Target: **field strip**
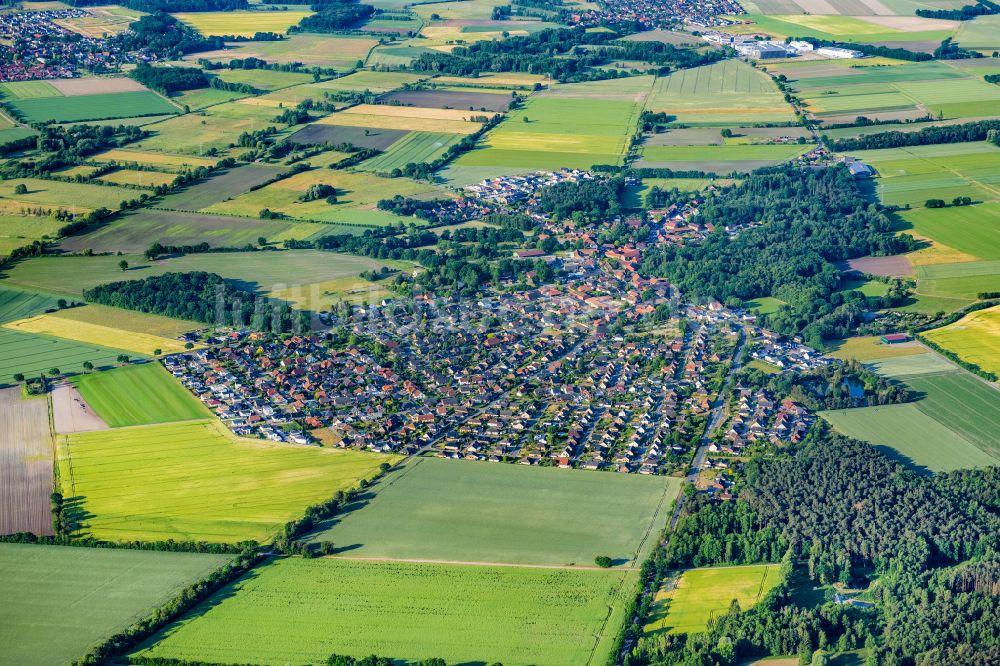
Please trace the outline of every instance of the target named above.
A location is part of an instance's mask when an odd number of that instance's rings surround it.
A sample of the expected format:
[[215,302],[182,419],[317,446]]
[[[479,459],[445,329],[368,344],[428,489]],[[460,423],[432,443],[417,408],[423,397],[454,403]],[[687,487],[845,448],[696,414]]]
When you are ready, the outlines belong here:
[[536,569],[569,570],[609,571],[626,571],[635,570],[635,566],[605,568],[587,565],[527,564],[454,560],[377,557],[359,557],[331,555],[324,558],[342,560],[372,562],[395,562],[413,564],[430,564],[491,567],[525,568]]
[[956,176],[970,185],[977,185],[990,192],[1000,197],[1000,188],[990,185],[958,171],[950,167],[943,161],[937,162],[927,157],[916,154],[905,148],[901,148],[901,150],[915,159],[949,172]]
[[[642,552],[643,547],[657,524],[661,515],[666,497],[669,493],[670,488],[669,483],[665,488],[660,498],[657,508],[652,517],[647,528],[640,541],[635,552],[636,553],[631,562],[630,568],[634,567],[637,559]],[[678,498],[683,491],[683,484],[680,484],[677,493]],[[664,527],[666,527],[666,521],[664,521]]]
[[[136,430],[150,428],[162,427],[166,425],[172,425],[198,423],[213,423],[216,421],[211,418],[201,418],[197,419],[190,419],[158,423],[124,426],[122,426],[110,429],[117,432],[121,431]],[[225,428],[226,433],[232,432]]]

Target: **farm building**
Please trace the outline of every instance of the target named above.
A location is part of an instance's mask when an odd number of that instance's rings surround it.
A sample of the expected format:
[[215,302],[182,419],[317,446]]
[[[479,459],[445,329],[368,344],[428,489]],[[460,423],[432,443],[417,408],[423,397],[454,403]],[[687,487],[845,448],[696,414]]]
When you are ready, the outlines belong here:
[[860,58],[865,55],[860,51],[835,47],[824,47],[816,49],[816,53],[832,58],[841,59],[849,59]]
[[909,341],[911,337],[906,333],[895,333],[893,334],[886,334],[881,337],[881,342],[884,344],[897,344]]

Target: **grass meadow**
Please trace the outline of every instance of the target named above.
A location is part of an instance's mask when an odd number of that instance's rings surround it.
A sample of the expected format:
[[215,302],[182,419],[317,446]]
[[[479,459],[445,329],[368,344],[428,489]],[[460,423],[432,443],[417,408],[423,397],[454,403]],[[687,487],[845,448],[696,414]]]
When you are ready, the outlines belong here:
[[60,436],[58,460],[59,476],[64,496],[79,498],[79,508],[83,516],[83,534],[106,540],[191,540],[232,543],[246,540],[269,541],[286,522],[301,515],[308,506],[325,500],[375,474],[382,462],[393,462],[396,457],[345,450],[326,449],[235,438],[222,424],[212,420],[109,430]]
[[138,652],[145,657],[235,663],[252,660],[270,663],[320,663],[334,653],[363,657],[373,653],[390,655],[408,663],[437,656],[451,663],[480,664],[496,662],[545,666],[604,664],[609,656],[613,637],[623,620],[623,609],[635,583],[635,573],[616,570],[568,570],[288,558],[275,561],[225,589],[213,600],[164,632],[153,646]]
[[664,632],[672,634],[702,632],[713,616],[727,613],[732,599],[738,600],[741,610],[747,610],[767,595],[770,590],[781,582],[780,564],[762,564],[757,565],[692,569],[683,571],[668,579],[663,589],[657,591],[648,624],[643,628],[647,634]]
[[82,657],[91,647],[151,613],[190,585],[227,563],[231,556],[226,555],[105,549],[0,543],[0,569],[4,574],[4,603],[0,605],[0,663],[30,666],[70,663]]
[[129,352],[145,355],[154,355],[158,349],[163,353],[176,353],[184,350],[183,343],[173,339],[134,331],[123,331],[107,325],[59,317],[54,314],[39,315],[7,323],[4,327],[18,332],[41,334],[82,343],[110,346]]
[[75,378],[73,382],[89,406],[111,427],[143,425],[208,418],[212,415],[200,402],[157,362],[126,366],[103,372],[86,374]]
[[353,507],[312,537],[314,541],[332,541],[348,556],[400,559],[450,560],[520,564],[591,565],[597,555],[608,555],[619,565],[638,562],[653,545],[678,488],[677,479],[605,474],[512,465],[481,464],[421,457],[383,479]]
[[[40,206],[55,208],[62,208],[71,212],[83,213],[103,206],[116,210],[121,201],[137,198],[140,193],[135,190],[118,187],[30,178],[16,178],[0,182],[0,195],[9,207],[22,206],[28,208]],[[15,194],[14,191],[18,184],[24,184],[28,191],[24,194]]]
[[847,435],[872,442],[888,454],[915,468],[936,472],[995,465],[1000,461],[1000,448],[994,435],[1000,428],[1000,393],[979,378],[949,363],[937,354],[926,352],[902,357],[876,359],[872,365],[879,373],[904,382],[917,393],[919,399],[911,403],[822,412],[822,416],[837,430]]
[[750,171],[757,168],[787,161],[811,149],[813,144],[778,144],[772,145],[738,144],[732,145],[687,146],[647,146],[642,148],[642,158],[639,166],[665,167],[677,170],[702,170],[707,172],[726,173],[733,171]]

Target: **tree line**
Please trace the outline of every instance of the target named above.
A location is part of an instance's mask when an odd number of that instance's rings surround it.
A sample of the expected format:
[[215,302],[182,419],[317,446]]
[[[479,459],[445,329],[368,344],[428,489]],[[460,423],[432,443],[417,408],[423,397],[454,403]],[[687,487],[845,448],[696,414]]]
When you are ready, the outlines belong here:
[[905,132],[894,130],[855,137],[838,139],[828,143],[831,149],[837,152],[843,152],[882,149],[935,144],[955,143],[986,140],[991,130],[1000,130],[1000,120],[982,120],[962,124],[926,127],[917,131]]

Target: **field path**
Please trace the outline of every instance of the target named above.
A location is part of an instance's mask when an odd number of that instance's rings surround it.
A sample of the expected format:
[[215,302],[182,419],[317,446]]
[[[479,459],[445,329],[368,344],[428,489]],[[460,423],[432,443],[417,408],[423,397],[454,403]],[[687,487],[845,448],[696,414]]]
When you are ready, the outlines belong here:
[[331,559],[373,562],[395,562],[419,564],[435,564],[469,566],[522,568],[541,569],[606,571],[610,570],[621,571],[635,570],[633,566],[621,567],[614,567],[610,569],[594,566],[581,565],[529,564],[454,560],[372,557],[357,557],[332,555],[324,557]]

